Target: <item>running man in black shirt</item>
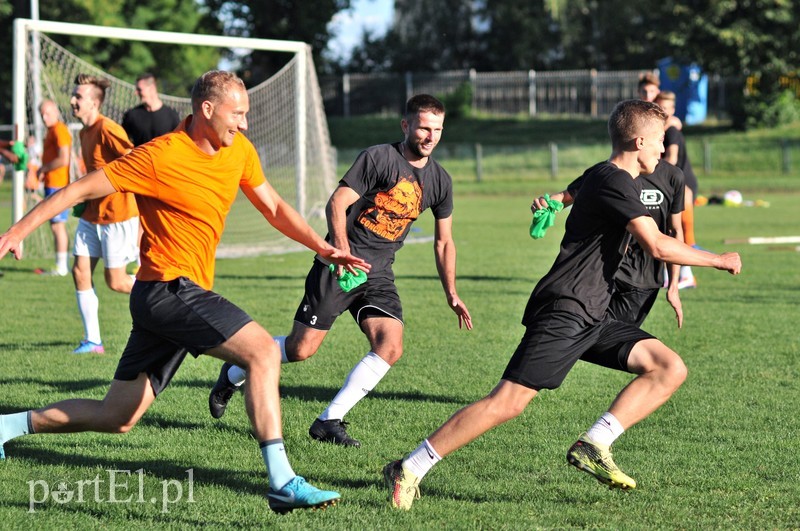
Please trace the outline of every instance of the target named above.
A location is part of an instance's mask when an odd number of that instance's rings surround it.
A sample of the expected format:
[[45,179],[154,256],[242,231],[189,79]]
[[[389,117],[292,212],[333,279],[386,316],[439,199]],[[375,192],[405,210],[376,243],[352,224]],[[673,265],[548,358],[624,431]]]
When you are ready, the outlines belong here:
[[566,230],[559,253],[551,269],[534,288],[521,322],[527,328],[498,385],[484,398],[458,411],[404,459],[388,463],[383,472],[392,507],[408,510],[419,493],[419,481],[439,460],[495,427],[518,416],[541,389],[557,389],[578,359],[638,375],[616,397],[607,411],[567,452],[567,461],[611,487],[634,489],[637,483],[615,466],[609,447],[620,434],[656,410],[681,386],[688,372],[679,355],[637,326],[608,318],[606,313],[613,289],[613,281],[632,234],[647,253],[662,261],[712,267],[738,274],[742,266],[738,253],[718,255],[693,249],[661,232],[641,201],[640,173],[653,173],[662,153],[666,115],[658,105],[634,99],[619,103],[608,118],[612,149],[611,158],[588,169],[566,222]]
[[[633,239],[628,247],[614,280],[614,290],[608,309],[609,316],[613,319],[641,326],[657,299],[660,288],[664,286],[664,264],[650,255]],[[670,235],[684,242],[680,215],[684,208],[684,178],[681,169],[660,160],[652,174],[641,174],[638,178],[642,187],[640,199],[663,234]],[[667,299],[676,314],[678,328],[682,327],[683,313],[679,293],[679,264],[669,264]],[[572,205],[584,181],[583,176],[575,180],[562,192],[550,195],[550,199],[561,201],[565,206]],[[533,211],[547,206],[544,196],[534,200],[531,207]]]
[[[374,388],[403,354],[403,318],[401,302],[395,285],[392,264],[413,223],[424,210],[431,208],[435,221],[435,260],[448,305],[457,314],[459,327],[472,328],[471,316],[456,292],[456,250],[452,235],[452,181],[450,175],[430,156],[441,138],[445,113],[444,105],[434,97],[423,94],[412,97],[407,103],[401,126],[406,138],[401,142],[373,146],[363,151],[342,179],[327,204],[328,241],[369,261],[371,268],[367,282],[345,293],[337,282],[337,275],[329,271],[329,262],[317,256],[306,280],[304,296],[295,314],[293,328],[289,337],[276,337],[284,363],[304,360],[315,354],[338,316],[348,310],[369,340],[370,350],[349,373],[342,388],[322,414],[312,424],[308,434],[316,440],[347,446],[359,447],[361,442],[349,436],[343,417]],[[219,378],[209,397],[211,416],[221,418],[236,387],[244,382],[245,374],[241,368],[226,363],[222,367]]]

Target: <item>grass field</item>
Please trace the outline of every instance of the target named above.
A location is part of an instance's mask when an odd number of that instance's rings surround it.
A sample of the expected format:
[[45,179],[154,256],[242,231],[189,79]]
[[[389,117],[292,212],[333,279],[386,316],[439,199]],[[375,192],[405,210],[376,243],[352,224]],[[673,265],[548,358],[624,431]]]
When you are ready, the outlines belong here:
[[[690,372],[687,382],[665,406],[621,437],[615,446],[615,460],[640,483],[633,493],[610,491],[565,463],[566,448],[602,413],[629,376],[579,363],[559,390],[542,393],[521,416],[445,459],[424,479],[421,498],[409,514],[390,511],[380,479],[382,465],[405,454],[459,408],[485,395],[496,383],[523,330],[518,321],[534,284],[552,264],[563,229],[564,214],[543,240],[533,241],[528,235],[530,196],[562,187],[566,182],[514,181],[486,186],[458,183],[454,228],[459,254],[459,294],[471,310],[476,329],[458,331],[456,318],[445,305],[430,244],[407,245],[398,255],[395,269],[406,316],[405,355],[373,393],[348,415],[352,434],[363,441],[362,449],[344,449],[311,441],[307,428],[339,388],[348,370],[367,352],[366,342],[348,315],[339,320],[315,358],[283,368],[281,386],[286,447],[295,470],[320,486],[338,490],[344,495],[340,505],[323,512],[299,511],[281,517],[270,512],[265,501],[266,477],[257,444],[250,435],[241,396],[236,396],[222,421],[209,418],[206,396],[217,375],[218,362],[206,357],[187,360],[172,383],[132,432],[125,435],[79,434],[20,437],[6,445],[7,460],[0,462],[0,529],[263,528],[296,529],[510,529],[553,528],[660,529],[791,529],[800,527],[800,444],[800,343],[797,332],[800,256],[793,246],[723,245],[729,237],[798,235],[800,181],[785,180],[780,190],[751,189],[744,197],[770,201],[769,209],[706,207],[696,209],[698,243],[713,251],[736,250],[742,254],[744,271],[737,277],[711,270],[695,270],[700,288],[682,293],[687,323],[677,331],[667,303],[659,300],[644,327],[683,355]],[[9,413],[72,397],[103,398],[131,326],[125,297],[110,292],[97,274],[106,355],[71,356],[82,330],[70,279],[38,277],[31,270],[49,266],[49,260],[14,261],[6,257],[0,264],[0,346],[3,380],[0,392],[0,413]],[[216,290],[241,306],[275,335],[288,332],[312,257],[310,253],[218,261]],[[0,186],[0,227],[8,225],[9,183]],[[54,498],[61,482],[65,493],[86,484],[83,500]],[[432,235],[433,221],[427,212],[416,224],[420,236]],[[110,469],[117,471],[114,503],[110,502]],[[31,499],[42,500],[45,484],[52,495],[31,510]],[[721,189],[741,179],[718,177]],[[163,505],[164,488],[175,503]],[[99,477],[98,499],[90,482]]]

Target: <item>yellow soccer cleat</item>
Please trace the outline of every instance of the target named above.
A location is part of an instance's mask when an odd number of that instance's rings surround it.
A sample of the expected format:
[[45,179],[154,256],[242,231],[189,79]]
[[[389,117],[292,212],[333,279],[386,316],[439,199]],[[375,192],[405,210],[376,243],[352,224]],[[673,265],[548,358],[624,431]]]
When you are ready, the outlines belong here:
[[384,481],[389,490],[389,500],[393,508],[397,509],[410,510],[414,500],[420,498],[419,479],[406,469],[402,467],[402,462],[398,460],[386,465],[383,470]]
[[585,433],[570,447],[567,453],[567,459],[568,463],[583,471],[593,475],[598,481],[607,485],[611,488],[618,488],[624,490],[633,490],[636,486],[636,481],[620,470],[613,460],[609,446],[600,445],[590,441]]

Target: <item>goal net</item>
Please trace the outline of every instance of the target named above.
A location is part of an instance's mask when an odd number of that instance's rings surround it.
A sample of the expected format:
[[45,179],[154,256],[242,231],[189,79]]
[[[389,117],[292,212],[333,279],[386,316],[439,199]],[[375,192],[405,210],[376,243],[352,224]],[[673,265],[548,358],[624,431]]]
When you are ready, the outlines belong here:
[[[71,180],[81,176],[78,162],[80,155],[79,123],[72,117],[69,103],[76,75],[82,73],[104,76],[112,83],[100,112],[119,123],[125,111],[139,104],[132,81],[115,78],[73,54],[49,37],[60,34],[171,44],[178,46],[211,46],[249,50],[269,50],[289,53],[293,56],[280,71],[259,85],[248,89],[250,105],[246,135],[257,148],[267,179],[283,198],[297,209],[318,233],[324,234],[326,230],[324,206],[336,182],[334,162],[321,95],[309,47],[299,42],[198,35],[104,27],[22,19],[15,22],[14,89],[14,122],[18,140],[33,134],[41,144],[43,132],[37,106],[44,99],[54,100],[73,134]],[[230,212],[218,251],[218,257],[234,257],[293,251],[301,247],[270,227],[240,192]],[[26,240],[25,254],[29,257],[52,257],[52,237],[46,223]],[[13,221],[17,221],[31,205],[31,199],[25,197],[23,172],[14,172]],[[164,103],[176,109],[183,118],[192,111],[188,94],[160,95]],[[70,224],[76,224],[76,219],[71,217]]]

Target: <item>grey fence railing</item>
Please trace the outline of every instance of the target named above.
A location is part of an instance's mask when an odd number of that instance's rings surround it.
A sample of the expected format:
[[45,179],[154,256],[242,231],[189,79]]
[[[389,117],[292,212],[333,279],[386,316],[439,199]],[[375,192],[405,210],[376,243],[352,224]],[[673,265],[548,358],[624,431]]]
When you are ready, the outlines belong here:
[[[478,72],[474,70],[462,70],[433,73],[398,73],[346,74],[338,76],[320,76],[319,80],[327,115],[348,117],[358,115],[379,114],[396,116],[401,113],[406,100],[413,94],[428,93],[441,96],[451,94],[467,81],[472,86],[472,108],[479,113],[507,115],[572,115],[598,117],[607,116],[618,101],[636,97],[638,79],[645,70],[617,71],[599,71],[595,70]],[[725,118],[726,95],[732,82],[718,76],[710,76],[707,99],[709,117]]]

